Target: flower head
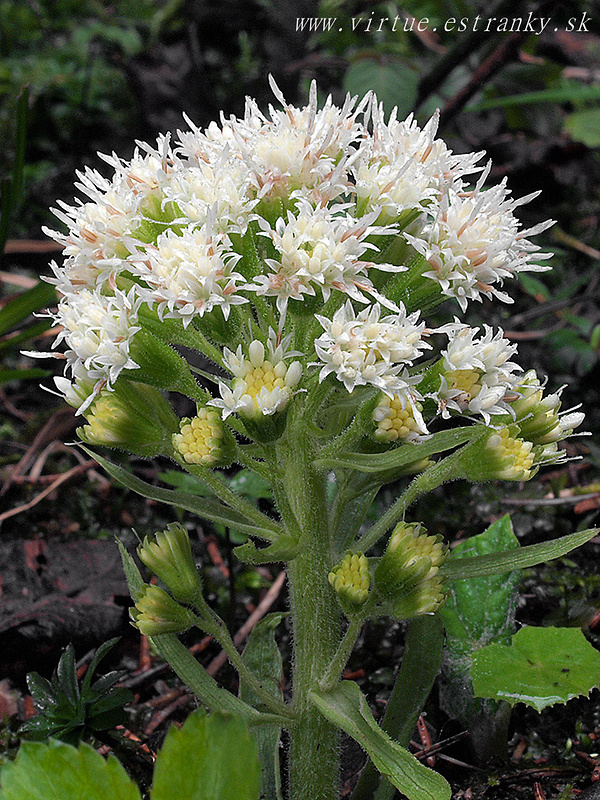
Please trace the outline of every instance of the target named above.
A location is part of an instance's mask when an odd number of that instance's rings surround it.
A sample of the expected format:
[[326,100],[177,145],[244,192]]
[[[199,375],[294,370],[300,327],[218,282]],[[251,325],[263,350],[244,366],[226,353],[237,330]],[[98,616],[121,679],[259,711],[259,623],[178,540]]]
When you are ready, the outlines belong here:
[[370,580],[368,559],[361,553],[347,553],[340,563],[333,568],[328,577],[330,583],[337,594],[344,609],[350,613],[356,613],[367,601],[369,596]]
[[285,359],[297,353],[288,352],[289,337],[277,343],[277,335],[271,329],[267,342],[267,350],[261,340],[252,340],[245,355],[241,344],[235,353],[225,348],[224,354],[226,367],[234,376],[230,387],[223,382],[219,384],[221,398],[210,400],[210,405],[221,408],[224,419],[232,413],[237,412],[243,417],[258,418],[275,414],[284,410],[301,378],[302,368],[300,360],[287,365]]
[[417,379],[409,377],[406,367],[412,364],[429,345],[424,340],[425,322],[417,322],[419,316],[418,312],[408,315],[402,305],[397,314],[381,317],[381,309],[378,302],[356,314],[349,300],[334,315],[332,319],[317,314],[317,318],[326,331],[315,342],[316,353],[323,364],[320,373],[321,382],[328,374],[334,374],[350,393],[358,386],[372,385],[391,397],[395,395],[406,395]]
[[175,449],[183,458],[185,462],[192,464],[202,464],[206,466],[213,466],[221,460],[223,447],[224,428],[218,410],[203,407],[198,409],[197,415],[192,418],[183,418],[180,423],[180,432],[173,435],[173,444]]
[[488,422],[491,415],[505,413],[510,408],[505,401],[507,394],[516,385],[521,367],[509,359],[516,353],[517,347],[504,338],[501,330],[495,332],[486,324],[482,331],[456,322],[444,327],[450,340],[447,348],[442,351],[441,380],[439,388],[435,394],[442,416],[449,417],[451,410],[469,414],[479,414]]
[[449,187],[438,202],[427,209],[431,220],[418,235],[406,235],[415,249],[423,255],[433,269],[423,275],[438,282],[444,294],[457,300],[464,312],[469,300],[481,300],[482,296],[495,297],[505,302],[512,302],[511,298],[498,288],[505,280],[522,271],[542,271],[549,268],[534,262],[551,257],[549,253],[540,253],[539,248],[527,238],[549,227],[554,221],[548,221],[530,229],[522,230],[514,213],[515,208],[533,199],[537,193],[518,200],[511,199],[505,182],[484,190],[483,183],[490,173],[487,167],[474,190],[467,190],[463,187]]

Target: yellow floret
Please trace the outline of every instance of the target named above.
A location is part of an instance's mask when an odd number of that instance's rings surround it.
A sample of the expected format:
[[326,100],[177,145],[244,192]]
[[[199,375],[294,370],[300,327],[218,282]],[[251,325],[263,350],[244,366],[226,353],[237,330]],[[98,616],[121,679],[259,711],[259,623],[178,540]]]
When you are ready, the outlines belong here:
[[[408,438],[412,434],[421,433],[419,426],[414,417],[411,405],[407,401],[403,409],[401,398],[396,395],[392,400],[385,394],[375,412],[375,420],[377,427],[374,436],[380,441],[388,443]],[[417,408],[420,412],[423,408],[417,403]]]

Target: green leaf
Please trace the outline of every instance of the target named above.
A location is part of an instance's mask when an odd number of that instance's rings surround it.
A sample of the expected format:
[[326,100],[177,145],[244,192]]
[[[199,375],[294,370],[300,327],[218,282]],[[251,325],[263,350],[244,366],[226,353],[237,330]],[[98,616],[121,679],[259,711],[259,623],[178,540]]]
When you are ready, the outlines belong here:
[[[453,582],[445,605],[440,612],[445,626],[450,648],[456,654],[467,652],[488,643],[499,636],[511,635],[513,625],[520,571],[514,570],[507,573],[495,574]],[[510,516],[506,515],[494,523],[483,533],[460,542],[452,551],[449,562],[471,558],[501,551],[508,552],[519,548],[519,543],[513,532]]]
[[51,741],[49,743],[23,742],[15,761],[6,763],[2,770],[1,777],[0,800],[87,800],[141,800],[140,792],[117,759],[111,756],[106,760],[88,745],[82,744],[76,749],[70,745]]
[[261,499],[272,500],[273,495],[270,483],[259,475],[249,469],[242,469],[229,480],[229,488],[238,494],[243,495],[255,500]]
[[44,281],[41,281],[33,287],[21,293],[7,303],[0,311],[0,335],[4,334],[19,323],[26,319],[30,314],[56,302],[56,293],[53,286]]
[[377,95],[379,102],[383,102],[386,114],[390,113],[394,107],[398,107],[398,118],[403,119],[414,107],[416,101],[419,76],[415,69],[399,61],[385,61],[381,59],[360,58],[350,65],[344,76],[344,91],[363,97],[369,90],[373,90]]
[[258,800],[260,784],[260,769],[256,744],[247,725],[238,717],[215,714],[207,716],[195,711],[188,718],[180,730],[172,726],[157,758],[150,796],[152,800],[208,800]]
[[449,560],[442,567],[440,571],[448,580],[455,581],[508,572],[517,569],[522,569],[557,558],[584,544],[597,534],[598,529],[587,529],[554,540],[519,548],[486,555],[478,555],[468,559]]
[[328,693],[313,691],[309,692],[309,698],[327,719],[338,726],[358,742],[368,754],[376,767],[398,790],[406,795],[409,800],[450,800],[451,794],[450,786],[442,776],[421,764],[412,754],[391,739],[375,722],[366,699],[355,682],[342,680],[333,691]]
[[589,108],[576,111],[568,115],[564,122],[564,129],[574,141],[580,142],[591,148],[600,147],[600,109],[596,108]]
[[[264,687],[276,697],[282,699],[281,685],[283,677],[283,668],[281,655],[275,639],[275,630],[285,615],[280,613],[271,613],[264,617],[253,629],[244,650],[244,659],[250,671],[258,677]],[[261,800],[281,800],[281,790],[279,752],[279,742],[282,730],[279,726],[266,724],[254,727],[253,733],[257,742],[260,761],[262,766],[261,785]],[[258,706],[261,702],[242,679],[240,683],[240,698],[250,705]]]
[[75,658],[75,652],[71,643],[65,649],[59,660],[56,672],[61,692],[63,693],[71,705],[75,707],[78,705],[80,697],[79,686],[77,678]]
[[[90,687],[92,678],[100,662],[105,656],[114,646],[118,641],[120,637],[115,637],[105,642],[98,647],[86,672],[84,678],[82,685],[82,694],[85,694]],[[106,680],[108,676],[104,676],[104,680]],[[98,691],[97,686],[95,691]]]
[[491,644],[474,654],[471,673],[476,696],[504,700],[512,705],[523,702],[539,711],[553,704],[562,703],[578,695],[587,695],[591,689],[598,685],[600,672],[600,653],[589,644],[579,628],[546,628],[524,627],[513,637],[511,647],[498,643]]
[[476,113],[495,108],[522,105],[528,105],[547,102],[552,103],[580,102],[600,99],[600,86],[583,86],[575,81],[559,88],[523,93],[515,95],[492,98],[469,106],[464,110]]
[[[100,456],[82,445],[83,450],[96,460],[109,474],[125,487],[145,497],[169,504],[194,513],[209,520],[233,527],[244,532],[264,538],[265,530],[253,524],[249,523],[246,517],[216,500],[153,486],[138,478],[119,466]],[[279,534],[281,529],[274,523],[269,526],[269,521],[265,516],[265,525],[271,532]]]
[[319,466],[333,469],[340,468],[346,468],[366,473],[375,473],[398,468],[430,456],[453,448],[463,444],[481,433],[481,426],[471,426],[435,433],[420,444],[410,443],[403,444],[390,451],[382,453],[344,453],[328,458],[317,459],[315,463]]
[[[456,581],[451,584],[448,598],[440,613],[446,629],[446,640],[439,696],[441,708],[452,717],[467,725],[472,734],[473,747],[483,762],[505,750],[508,714],[495,703],[474,697],[470,671],[474,651],[503,636],[505,640],[513,632],[520,569],[509,572]],[[509,552],[519,550],[519,544],[513,532],[509,514],[495,522],[483,533],[459,543],[450,556],[450,562],[468,560],[499,551]]]

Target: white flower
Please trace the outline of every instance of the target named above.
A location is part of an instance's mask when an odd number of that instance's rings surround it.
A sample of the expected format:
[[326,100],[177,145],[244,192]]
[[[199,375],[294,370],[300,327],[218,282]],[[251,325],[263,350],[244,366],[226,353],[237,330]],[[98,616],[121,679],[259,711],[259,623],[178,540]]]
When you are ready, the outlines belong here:
[[188,227],[179,234],[171,230],[159,235],[156,245],[148,245],[130,258],[130,262],[147,287],[141,286],[138,290],[140,297],[151,306],[156,305],[159,315],[174,318],[180,318],[186,328],[194,316],[202,316],[219,306],[227,320],[231,306],[247,302],[245,298],[236,293],[241,283],[245,283],[243,276],[233,270],[241,256],[231,251],[228,239],[221,235],[212,235],[208,224],[200,228]]
[[422,338],[425,331],[425,322],[418,323],[418,311],[408,316],[402,305],[398,314],[390,315],[380,319],[381,308],[378,302],[355,315],[351,302],[347,301],[334,315],[333,320],[316,314],[325,331],[315,342],[316,353],[324,365],[320,372],[320,382],[332,373],[343,383],[348,392],[352,392],[355,387],[369,384],[379,388],[391,398],[395,394],[406,394],[411,384],[419,379],[409,377],[406,368],[429,346]]
[[513,302],[508,295],[496,287],[520,271],[545,271],[548,267],[532,263],[533,259],[539,260],[549,258],[551,254],[539,252],[539,248],[526,237],[539,233],[553,224],[552,219],[527,230],[520,230],[520,224],[513,212],[516,207],[533,199],[538,193],[517,200],[511,199],[505,182],[483,191],[483,182],[489,173],[489,165],[477,185],[471,192],[449,187],[439,204],[428,209],[435,216],[417,236],[407,234],[406,238],[426,259],[433,268],[423,276],[438,281],[444,294],[457,300],[464,312],[469,300],[481,300],[482,295],[497,298],[505,302]]
[[232,413],[237,412],[243,417],[252,417],[269,416],[284,410],[302,376],[302,366],[298,360],[286,365],[285,359],[298,354],[287,349],[291,337],[287,337],[278,343],[276,333],[270,329],[267,341],[268,355],[261,340],[252,340],[245,355],[241,344],[234,353],[226,347],[224,351],[224,360],[226,368],[232,373],[234,377],[230,387],[221,381],[219,387],[221,397],[209,401],[209,405],[221,408],[224,419]]
[[376,246],[366,241],[369,236],[392,232],[392,228],[372,225],[378,215],[378,211],[358,219],[345,212],[347,206],[339,204],[337,213],[326,207],[313,207],[310,203],[300,200],[297,205],[297,212],[288,211],[287,218],[278,217],[274,230],[263,218],[259,219],[263,235],[271,240],[281,259],[266,258],[265,263],[273,272],[257,276],[248,288],[255,289],[257,293],[277,297],[277,307],[283,316],[289,299],[301,300],[303,294],[315,295],[315,288],[320,289],[325,302],[334,288],[364,303],[368,302],[363,293],[374,294],[382,301],[386,301],[375,292],[367,275],[369,266],[401,272],[404,268],[364,261],[362,257],[368,250],[377,251]]
[[[53,319],[63,327],[52,346],[57,347],[64,339],[68,349],[65,354],[67,366],[76,378],[85,375],[85,381],[79,383],[79,390],[65,391],[65,383],[57,387],[74,401],[88,381],[94,383],[94,394],[99,390],[100,385],[106,385],[109,390],[123,370],[137,369],[139,365],[129,356],[131,341],[140,328],[137,322],[137,313],[141,300],[135,296],[133,288],[127,295],[117,290],[114,295],[104,295],[97,291],[83,290],[79,293],[62,298]],[[86,407],[94,396],[90,395],[85,403]]]
[[412,115],[403,121],[397,121],[395,108],[386,124],[383,107],[373,98],[371,105],[373,120],[373,135],[362,144],[359,157],[352,168],[359,208],[381,207],[388,218],[395,218],[404,210],[422,208],[439,196],[444,186],[457,180],[463,175],[477,171],[481,153],[455,155],[442,140],[435,138],[439,121],[439,114],[435,114],[421,131]]
[[479,335],[481,330],[456,322],[440,329],[448,333],[450,341],[447,349],[442,351],[442,370],[441,383],[435,397],[443,417],[450,417],[450,410],[473,414],[479,414],[489,423],[490,415],[510,413],[510,408],[504,397],[516,386],[521,377],[516,374],[522,370],[519,365],[509,360],[517,352],[517,346],[504,338],[501,330],[494,334],[493,329],[485,324],[483,335]]

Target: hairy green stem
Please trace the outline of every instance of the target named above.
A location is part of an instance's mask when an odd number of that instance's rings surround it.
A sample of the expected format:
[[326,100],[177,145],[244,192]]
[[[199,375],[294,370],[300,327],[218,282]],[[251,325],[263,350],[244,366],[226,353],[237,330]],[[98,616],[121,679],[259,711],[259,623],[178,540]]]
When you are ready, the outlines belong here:
[[264,538],[270,541],[274,541],[283,532],[279,525],[260,511],[245,499],[231,490],[220,477],[210,469],[196,464],[188,464],[182,460],[178,462],[189,472],[197,477],[207,485],[209,489],[227,505],[246,517],[264,531]]
[[205,606],[211,617],[207,620],[202,620],[200,624],[203,630],[212,635],[221,645],[229,660],[240,676],[266,707],[276,714],[289,720],[295,716],[291,708],[278,699],[262,685],[260,681],[248,667],[232,639],[222,619],[213,611]]
[[285,466],[286,488],[291,508],[301,528],[303,545],[298,555],[290,562],[288,574],[294,635],[293,708],[296,714],[295,723],[290,733],[290,800],[337,800],[339,795],[339,730],[326,719],[309,700],[309,693],[323,677],[335,656],[340,637],[340,613],[328,580],[331,557],[325,493],[326,478],[312,467],[312,447],[300,420],[296,419],[289,425],[287,440],[279,445],[282,462]]
[[320,683],[320,687],[322,691],[327,692],[332,691],[339,681],[342,672],[352,652],[355,643],[363,624],[363,620],[353,618],[350,622],[343,639],[338,647],[337,651]]
[[352,549],[356,552],[366,552],[403,516],[407,508],[422,494],[432,491],[445,482],[462,477],[457,467],[462,456],[462,450],[458,450],[453,454],[434,464],[416,477],[411,483],[406,490],[365,534],[358,541]]

